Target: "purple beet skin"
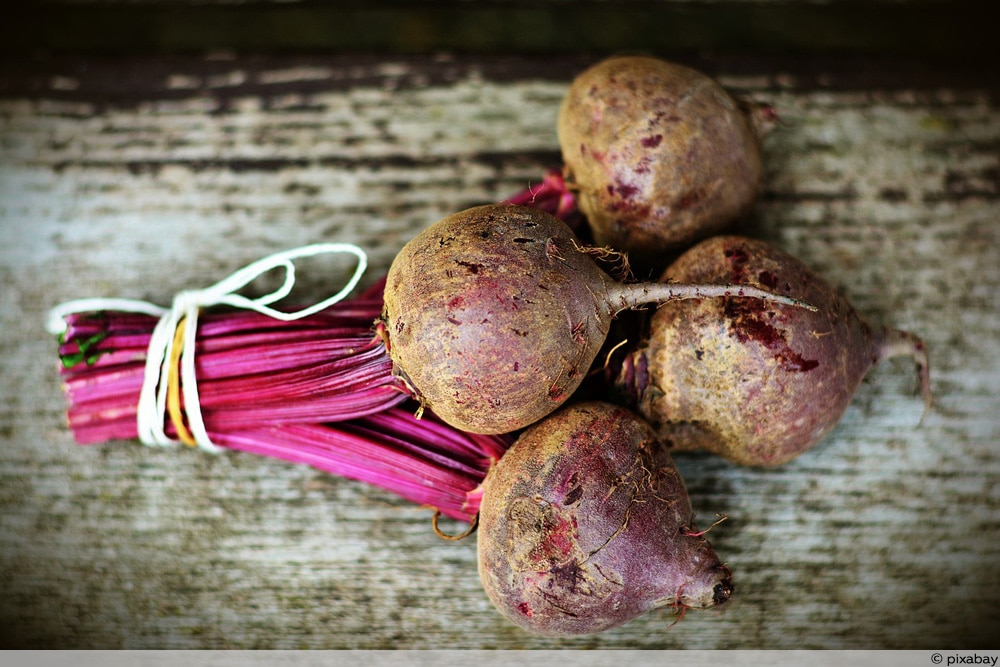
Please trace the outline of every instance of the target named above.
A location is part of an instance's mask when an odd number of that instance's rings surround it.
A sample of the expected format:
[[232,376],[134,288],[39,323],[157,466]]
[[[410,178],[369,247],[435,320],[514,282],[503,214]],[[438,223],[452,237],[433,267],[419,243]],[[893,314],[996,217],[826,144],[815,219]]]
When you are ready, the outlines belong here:
[[686,488],[666,449],[646,422],[628,409],[601,402],[586,402],[566,406],[527,430],[488,474],[484,483],[478,530],[479,571],[484,588],[494,605],[511,621],[534,634],[564,636],[599,632],[619,625],[656,608],[710,608],[723,604],[734,591],[730,571],[722,564],[701,531],[697,531]]
[[592,230],[595,243],[627,252],[639,275],[658,274],[666,265],[670,253],[731,227],[750,210],[757,195],[762,175],[760,148],[761,137],[773,126],[776,116],[772,107],[734,98],[713,79],[689,67],[651,57],[630,56],[609,58],[587,69],[573,81],[560,108],[558,131],[568,188],[576,192],[578,206]]
[[866,373],[885,358],[908,355],[917,363],[920,390],[928,407],[931,401],[927,352],[922,341],[908,332],[870,325],[834,287],[828,284],[797,259],[767,242],[735,236],[720,236],[705,241],[688,250],[664,273],[664,279],[706,282],[747,282],[799,298],[817,307],[816,311],[746,300],[707,300],[665,304],[652,315],[648,338],[628,355],[615,380],[621,394],[664,435],[672,436],[678,449],[706,449],[741,465],[777,466],[794,458],[821,440],[841,418]]

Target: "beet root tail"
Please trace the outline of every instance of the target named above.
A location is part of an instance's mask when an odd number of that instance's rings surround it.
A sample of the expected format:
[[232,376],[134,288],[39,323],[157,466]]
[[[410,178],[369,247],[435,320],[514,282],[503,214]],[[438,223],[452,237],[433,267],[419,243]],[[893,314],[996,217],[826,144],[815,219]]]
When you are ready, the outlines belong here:
[[926,345],[922,339],[906,331],[886,327],[883,331],[882,338],[877,350],[876,364],[886,359],[903,356],[912,358],[915,363],[918,377],[918,390],[923,399],[925,411],[929,411],[933,404],[933,396],[930,383],[930,373],[929,358]]
[[637,308],[647,304],[660,304],[670,301],[689,299],[728,298],[753,298],[776,304],[803,308],[815,312],[818,308],[800,299],[771,292],[755,286],[734,284],[690,284],[655,282],[629,284],[615,284],[608,287],[608,300],[615,312]]

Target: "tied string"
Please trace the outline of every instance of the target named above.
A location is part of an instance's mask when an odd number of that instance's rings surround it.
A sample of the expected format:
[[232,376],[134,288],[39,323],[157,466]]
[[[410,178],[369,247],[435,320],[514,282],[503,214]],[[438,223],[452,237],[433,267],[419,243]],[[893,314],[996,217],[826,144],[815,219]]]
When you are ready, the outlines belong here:
[[[367,256],[359,246],[342,243],[317,243],[277,253],[260,259],[238,270],[228,277],[205,289],[179,292],[169,309],[141,300],[90,298],[66,302],[55,307],[49,313],[47,328],[52,335],[61,335],[67,331],[66,317],[70,314],[114,310],[152,315],[159,318],[150,338],[137,411],[137,425],[140,442],[147,445],[170,445],[182,442],[213,453],[222,451],[209,437],[201,412],[195,367],[195,350],[198,316],[203,308],[222,305],[254,311],[280,321],[292,321],[313,315],[342,300],[354,289],[367,268]],[[353,254],[357,259],[357,266],[345,286],[334,295],[298,311],[285,313],[270,306],[289,295],[295,283],[295,267],[292,260],[324,254]],[[251,298],[236,293],[255,279],[279,267],[285,269],[284,281],[275,291],[259,297]],[[177,430],[179,441],[166,434],[164,419],[166,414]],[[187,426],[183,422],[180,388],[184,389],[183,412],[187,417]]]

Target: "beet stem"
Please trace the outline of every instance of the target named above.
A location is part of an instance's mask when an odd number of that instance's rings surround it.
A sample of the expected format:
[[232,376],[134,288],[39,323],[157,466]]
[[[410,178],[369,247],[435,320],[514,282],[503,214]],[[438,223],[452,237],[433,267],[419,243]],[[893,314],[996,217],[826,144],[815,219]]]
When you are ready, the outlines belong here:
[[569,188],[565,180],[562,169],[551,169],[545,175],[542,181],[523,190],[502,201],[501,203],[531,207],[550,213],[564,222],[576,233],[582,232],[585,225],[577,205],[576,197]]
[[737,98],[737,102],[752,127],[758,139],[761,140],[771,133],[780,122],[780,118],[776,109],[770,104],[745,98]]

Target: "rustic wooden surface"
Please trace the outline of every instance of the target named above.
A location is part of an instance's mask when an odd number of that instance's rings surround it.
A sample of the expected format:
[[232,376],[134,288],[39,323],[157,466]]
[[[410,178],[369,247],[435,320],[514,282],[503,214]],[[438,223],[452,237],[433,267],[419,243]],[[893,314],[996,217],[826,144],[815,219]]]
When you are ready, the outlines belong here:
[[[878,648],[996,648],[1000,616],[1000,124],[997,79],[905,61],[709,60],[693,62],[731,86],[775,103],[784,120],[766,144],[766,189],[745,232],[776,241],[841,287],[864,314],[923,335],[931,350],[936,407],[923,416],[910,364],[894,361],[874,370],[838,427],[819,447],[779,470],[747,470],[699,455],[679,459],[700,517],[730,516],[710,534],[737,577],[736,596],[722,612],[690,613],[676,626],[666,610],[597,636],[568,640],[535,639],[508,624],[491,607],[477,581],[474,541],[445,543],[430,531],[430,514],[367,486],[249,455],[146,448],[131,442],[77,447],[66,430],[53,341],[42,329],[46,310],[62,300],[86,296],[130,296],[166,304],[176,291],[209,284],[262,254],[318,240],[354,241],[370,249],[374,279],[406,239],[447,212],[509,195],[558,163],[554,116],[566,84],[587,58],[303,56],[246,57],[219,54],[207,57],[9,59],[0,63],[0,641],[3,647],[150,648]],[[323,281],[313,275],[306,288],[320,294]]]

